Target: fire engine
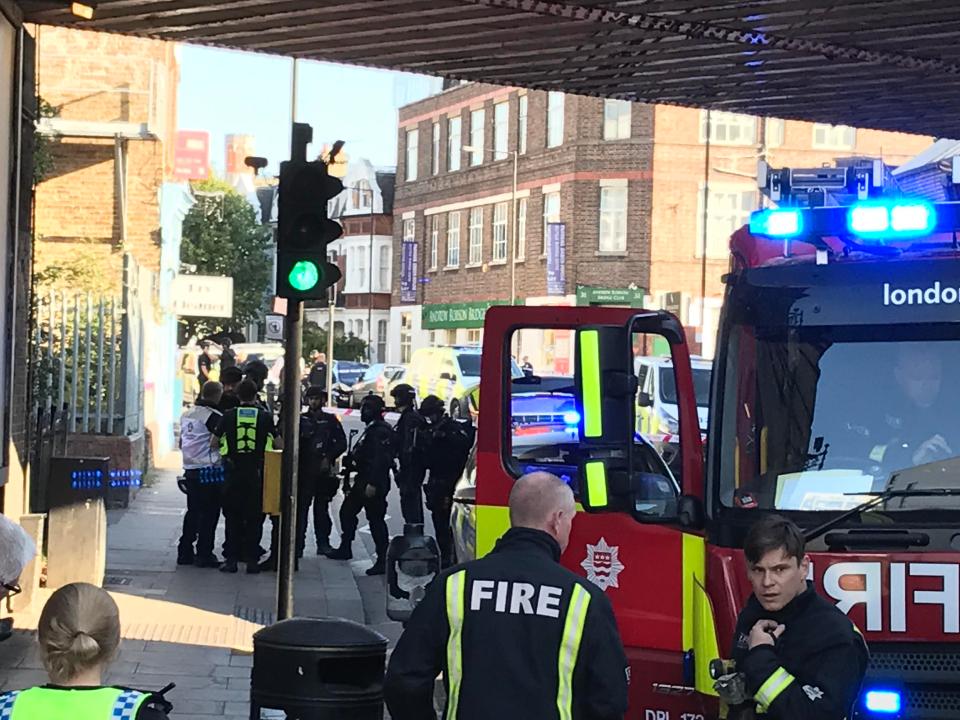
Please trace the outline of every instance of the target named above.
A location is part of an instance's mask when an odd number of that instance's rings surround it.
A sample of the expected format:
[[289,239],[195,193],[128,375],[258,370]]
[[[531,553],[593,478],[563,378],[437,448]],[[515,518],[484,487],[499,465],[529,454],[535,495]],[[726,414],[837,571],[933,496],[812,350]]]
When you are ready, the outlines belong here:
[[[706,720],[723,714],[710,673],[711,660],[729,657],[736,616],[750,592],[741,548],[746,532],[762,513],[775,511],[794,519],[806,532],[815,586],[853,620],[869,642],[873,658],[853,718],[960,718],[960,383],[952,377],[953,359],[960,358],[960,204],[890,196],[885,167],[875,164],[809,170],[760,168],[759,183],[772,205],[751,215],[750,225],[734,234],[713,370],[706,445],[701,439],[689,348],[680,321],[663,311],[589,307],[494,307],[486,313],[481,388],[485,402],[479,421],[475,469],[456,499],[466,501],[476,555],[487,553],[508,526],[507,499],[513,481],[529,469],[550,469],[569,481],[584,512],[578,514],[563,563],[603,588],[613,603],[631,667],[630,718],[641,720]],[[524,327],[574,333],[576,429],[567,441],[515,443],[511,431],[517,388],[511,381],[511,339]],[[636,429],[637,385],[634,367],[638,335],[656,335],[668,341],[678,399],[679,463],[671,473]]]

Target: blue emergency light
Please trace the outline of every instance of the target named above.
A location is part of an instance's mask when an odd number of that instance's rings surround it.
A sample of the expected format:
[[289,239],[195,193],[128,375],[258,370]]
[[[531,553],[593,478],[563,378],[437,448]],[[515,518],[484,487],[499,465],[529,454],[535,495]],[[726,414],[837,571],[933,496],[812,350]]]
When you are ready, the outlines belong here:
[[898,202],[870,201],[856,204],[849,209],[847,216],[848,229],[852,234],[865,239],[894,239],[929,235],[937,225],[937,213],[932,205],[923,201],[911,200]]
[[864,706],[869,712],[888,715],[892,715],[899,714],[901,710],[901,695],[898,691],[892,690],[869,690],[864,695]]
[[569,427],[575,427],[579,425],[581,418],[580,413],[574,410],[570,410],[563,413],[563,420],[565,424]]
[[749,228],[751,233],[774,238],[791,238],[800,236],[803,231],[803,217],[801,211],[797,209],[771,209],[751,213]]

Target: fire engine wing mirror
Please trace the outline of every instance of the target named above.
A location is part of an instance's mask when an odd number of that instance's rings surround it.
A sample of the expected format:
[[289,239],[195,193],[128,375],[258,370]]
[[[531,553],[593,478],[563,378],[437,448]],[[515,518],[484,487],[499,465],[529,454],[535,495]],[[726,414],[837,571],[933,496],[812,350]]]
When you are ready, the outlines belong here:
[[646,408],[653,406],[653,401],[649,393],[645,392],[640,392],[638,395],[637,404],[639,407]]
[[580,467],[580,498],[583,508],[590,513],[624,511],[629,512],[639,521],[664,522],[675,522],[678,514],[678,505],[681,501],[675,486],[669,478],[655,473],[640,472],[628,473],[622,461],[618,458],[585,460]]

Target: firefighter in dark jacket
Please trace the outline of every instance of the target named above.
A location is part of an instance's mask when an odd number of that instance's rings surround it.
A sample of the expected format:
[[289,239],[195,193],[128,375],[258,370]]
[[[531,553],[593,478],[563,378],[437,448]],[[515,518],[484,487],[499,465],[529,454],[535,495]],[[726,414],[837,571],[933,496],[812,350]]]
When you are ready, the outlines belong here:
[[366,575],[380,575],[386,572],[386,555],[389,539],[385,519],[387,507],[387,496],[390,486],[390,471],[393,461],[393,432],[390,426],[383,418],[385,403],[379,396],[367,395],[361,403],[361,420],[367,427],[347,456],[344,465],[344,489],[345,495],[339,514],[341,529],[341,542],[338,548],[331,550],[327,555],[330,559],[347,560],[352,559],[352,545],[357,529],[359,512],[364,510],[375,545],[377,558],[373,566],[366,571]]
[[455,488],[467,464],[475,436],[475,430],[470,420],[455,420],[445,413],[444,402],[432,394],[423,400],[420,407],[420,413],[428,421],[428,432],[421,433],[425,443],[422,451],[430,475],[424,489],[427,507],[431,512],[436,538],[441,554],[442,567],[449,567],[452,562],[453,537],[450,522],[451,509]]
[[406,524],[423,524],[423,503],[421,491],[426,472],[424,459],[420,450],[423,444],[418,442],[418,434],[424,430],[427,422],[416,408],[414,388],[410,384],[403,383],[396,386],[391,392],[396,408],[400,413],[395,430],[395,452],[400,464],[397,482],[400,493],[401,512]]
[[329,504],[338,491],[338,480],[335,470],[335,462],[347,449],[347,442],[343,427],[338,417],[323,410],[326,394],[325,389],[314,386],[307,389],[305,394],[309,407],[307,412],[301,415],[299,431],[298,496],[297,504],[298,520],[297,555],[302,558],[305,549],[308,514],[312,502],[314,527],[318,555],[330,552],[329,537],[332,525],[329,511]]
[[862,635],[849,618],[832,603],[818,595],[807,578],[809,567],[802,531],[791,521],[779,515],[768,515],[751,528],[745,541],[744,549],[748,572],[754,592],[738,617],[732,654],[736,679],[742,679],[743,698],[724,698],[731,706],[730,718],[766,717],[770,720],[842,720],[851,716],[868,663],[868,651]]
[[572,490],[557,477],[540,471],[518,479],[509,498],[511,528],[499,541],[490,555],[441,573],[428,587],[424,598],[416,607],[390,659],[385,682],[385,699],[393,720],[419,720],[436,717],[433,707],[434,680],[442,671],[447,693],[446,718],[453,720],[489,720],[493,718],[529,718],[539,720],[621,720],[627,708],[627,664],[610,602],[601,589],[558,564],[567,542],[576,508]]

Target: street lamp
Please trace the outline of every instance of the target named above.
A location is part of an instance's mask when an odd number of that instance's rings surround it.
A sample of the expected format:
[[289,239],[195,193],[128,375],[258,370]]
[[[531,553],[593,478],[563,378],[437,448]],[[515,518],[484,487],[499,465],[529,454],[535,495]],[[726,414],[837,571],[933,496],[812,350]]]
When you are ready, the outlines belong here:
[[487,148],[463,145],[462,150],[469,153],[484,152],[491,153],[495,156],[504,153],[510,153],[513,157],[513,170],[511,200],[511,259],[510,266],[511,270],[510,277],[510,302],[511,306],[515,304],[516,298],[517,229],[518,222],[517,211],[518,167],[519,152],[515,150],[504,151],[493,148]]

